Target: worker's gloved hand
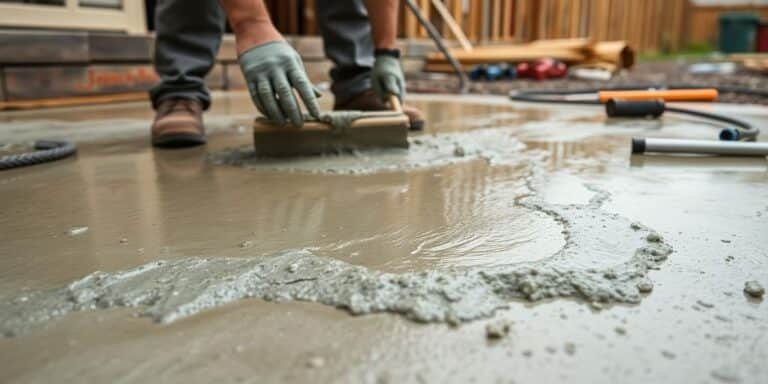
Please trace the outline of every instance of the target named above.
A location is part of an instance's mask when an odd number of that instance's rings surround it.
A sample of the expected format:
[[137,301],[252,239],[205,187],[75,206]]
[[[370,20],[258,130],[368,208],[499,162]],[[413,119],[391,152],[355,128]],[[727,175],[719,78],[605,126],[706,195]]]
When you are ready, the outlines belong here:
[[307,108],[310,115],[317,118],[321,115],[317,100],[318,94],[306,75],[301,58],[297,52],[287,43],[283,41],[275,41],[253,47],[242,53],[239,57],[240,66],[245,78],[253,101],[261,113],[273,122],[283,125],[289,120],[295,126],[303,126],[303,118],[299,103],[292,90],[296,90]]
[[405,96],[405,81],[399,58],[394,56],[382,54],[377,54],[371,74],[372,88],[381,99],[386,102],[391,94],[396,95],[402,101]]

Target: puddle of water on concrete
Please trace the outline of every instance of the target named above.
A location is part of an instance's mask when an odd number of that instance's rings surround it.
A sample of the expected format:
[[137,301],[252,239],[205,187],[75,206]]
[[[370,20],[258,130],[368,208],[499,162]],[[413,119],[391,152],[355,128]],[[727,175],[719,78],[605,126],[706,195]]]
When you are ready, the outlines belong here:
[[[635,285],[670,252],[666,245],[644,240],[649,228],[630,229],[629,220],[600,210],[601,201],[578,205],[554,205],[541,200],[518,200],[530,192],[530,164],[543,162],[540,151],[523,151],[524,146],[512,136],[513,129],[475,129],[471,131],[416,137],[411,151],[266,163],[248,157],[247,151],[223,150],[250,140],[247,134],[214,136],[208,148],[169,152],[148,150],[143,142],[84,145],[79,160],[40,168],[22,179],[0,186],[0,195],[20,202],[15,212],[2,219],[8,228],[13,221],[12,241],[0,246],[14,251],[3,274],[8,287],[26,287],[29,292],[5,302],[3,328],[12,335],[26,327],[77,310],[116,306],[147,306],[146,314],[160,321],[169,321],[245,297],[318,301],[359,313],[392,311],[420,321],[465,321],[489,315],[513,298],[539,299],[560,296],[575,296],[598,302],[636,302],[640,297]],[[208,164],[206,150],[225,163],[250,166],[254,171]],[[74,226],[89,226],[89,233],[74,238],[60,233]],[[97,273],[62,288],[53,288],[95,270],[123,270],[115,273]],[[44,199],[53,191],[68,199]],[[607,229],[615,235],[609,239],[600,237]],[[516,116],[502,115],[496,122]]]
[[[603,211],[601,207],[610,195],[594,189],[595,195],[587,204],[555,205],[533,197],[522,197],[535,192],[520,193],[520,188],[531,188],[537,181],[526,178],[524,184],[495,184],[501,192],[519,191],[506,206],[518,206],[547,217],[561,229],[566,244],[552,255],[536,250],[534,261],[516,260],[510,256],[502,263],[440,269],[429,268],[418,272],[390,273],[350,264],[337,258],[324,257],[306,249],[283,251],[273,255],[232,258],[184,258],[168,261],[154,261],[133,269],[110,273],[97,272],[58,289],[23,294],[0,303],[0,324],[3,335],[11,337],[70,312],[100,308],[141,306],[147,308],[142,313],[160,322],[169,322],[243,298],[259,298],[272,301],[293,300],[313,301],[346,309],[355,314],[387,311],[401,314],[410,319],[423,322],[445,321],[452,322],[466,321],[489,316],[515,298],[534,300],[563,296],[575,296],[595,303],[636,302],[640,300],[639,284],[647,284],[646,273],[666,259],[672,250],[651,230],[617,215]],[[445,250],[462,251],[462,246],[449,246]],[[609,239],[599,235],[607,231],[613,234]],[[366,255],[375,252],[375,248],[365,248]],[[500,227],[501,232],[515,229]]]

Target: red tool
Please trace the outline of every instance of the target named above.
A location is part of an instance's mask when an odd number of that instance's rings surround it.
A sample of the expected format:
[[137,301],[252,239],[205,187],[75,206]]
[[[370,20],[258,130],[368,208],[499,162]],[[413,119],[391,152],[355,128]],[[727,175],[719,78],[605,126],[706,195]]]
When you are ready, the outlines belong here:
[[538,80],[543,80],[551,78],[559,78],[564,77],[567,73],[567,65],[563,62],[551,59],[540,59],[533,62],[529,62],[519,63],[517,66],[517,73],[519,78],[532,78]]

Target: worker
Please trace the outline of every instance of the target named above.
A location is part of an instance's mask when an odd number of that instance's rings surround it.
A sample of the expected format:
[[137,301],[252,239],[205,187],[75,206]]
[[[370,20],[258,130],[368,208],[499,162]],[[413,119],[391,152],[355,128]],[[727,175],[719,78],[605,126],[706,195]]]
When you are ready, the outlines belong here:
[[[272,23],[263,0],[157,0],[155,66],[161,82],[150,90],[150,96],[156,115],[151,128],[152,144],[161,147],[178,147],[200,145],[206,141],[202,115],[212,100],[203,80],[214,64],[224,30],[225,13],[234,32],[239,63],[253,102],[259,111],[273,122],[301,126],[304,121],[297,95],[311,116],[317,118],[321,112],[317,100],[319,95],[309,80],[299,55],[285,40]],[[334,110],[388,110],[387,96],[394,94],[402,100],[406,94],[404,77],[396,47],[398,0],[317,0],[317,14],[326,56],[335,64],[330,73],[334,98]],[[413,128],[423,125],[423,116],[417,109],[405,107],[404,111],[409,117]]]

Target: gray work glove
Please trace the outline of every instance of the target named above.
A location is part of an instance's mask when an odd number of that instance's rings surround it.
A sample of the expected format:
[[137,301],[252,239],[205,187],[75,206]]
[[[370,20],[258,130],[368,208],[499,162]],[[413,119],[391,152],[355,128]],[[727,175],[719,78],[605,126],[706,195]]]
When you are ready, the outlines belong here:
[[261,113],[273,122],[284,125],[288,119],[295,126],[303,126],[303,118],[299,103],[291,89],[296,90],[307,108],[310,115],[317,118],[321,115],[317,100],[318,94],[306,75],[301,58],[297,52],[287,43],[283,41],[276,41],[250,48],[239,56],[239,63],[247,83],[253,102]]
[[375,61],[371,74],[372,88],[382,101],[387,101],[390,94],[394,94],[402,101],[405,96],[405,81],[399,58],[386,55],[377,55]]

